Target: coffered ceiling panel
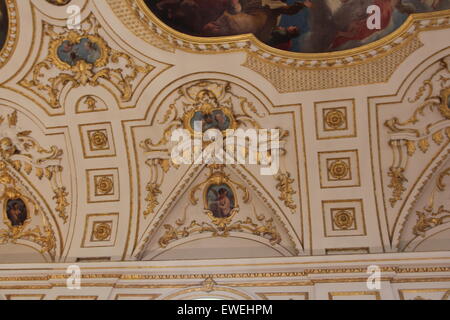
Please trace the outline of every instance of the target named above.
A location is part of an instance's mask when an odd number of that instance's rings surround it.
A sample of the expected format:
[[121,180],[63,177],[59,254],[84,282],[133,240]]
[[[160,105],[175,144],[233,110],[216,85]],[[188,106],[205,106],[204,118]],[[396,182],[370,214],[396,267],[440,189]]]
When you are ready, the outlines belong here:
[[[297,256],[386,254],[390,252],[448,250],[448,164],[450,73],[449,25],[450,13],[443,0],[434,8],[424,1],[422,13],[404,16],[403,22],[380,37],[340,50],[322,50],[318,54],[283,51],[266,45],[252,35],[204,38],[180,33],[164,24],[142,1],[114,0],[31,1],[1,0],[0,35],[0,201],[2,212],[0,231],[0,255],[3,262],[59,262],[263,258],[280,259]],[[193,156],[188,164],[173,160],[178,140],[172,137],[181,129],[194,142],[196,120],[207,129],[217,129],[219,141],[230,128],[244,132],[264,132],[269,150],[257,152],[253,163],[203,162]],[[244,140],[233,149],[236,156],[248,157],[252,145]],[[201,141],[190,150],[210,150],[218,141]],[[68,23],[73,18],[66,11],[69,6],[79,9],[79,25]],[[260,289],[253,297],[279,297],[280,292]],[[355,293],[329,291],[331,299],[342,299]],[[291,290],[294,298],[308,298],[308,290]],[[379,296],[354,289],[366,298],[375,299]],[[143,298],[159,298],[159,292],[148,292]],[[192,292],[173,292],[180,297],[190,297]],[[312,15],[318,14],[318,7],[305,9]],[[278,129],[279,139],[265,131]],[[116,292],[118,300],[131,293]],[[326,5],[326,1],[315,1],[317,7]]]

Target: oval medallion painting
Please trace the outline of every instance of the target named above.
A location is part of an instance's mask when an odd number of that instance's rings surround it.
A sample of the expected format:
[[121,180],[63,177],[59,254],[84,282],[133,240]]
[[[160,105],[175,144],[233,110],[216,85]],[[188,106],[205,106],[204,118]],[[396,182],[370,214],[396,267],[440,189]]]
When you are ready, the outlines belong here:
[[195,128],[195,122],[197,121],[201,122],[202,126],[202,131],[204,132],[210,129],[216,129],[220,131],[224,131],[230,128],[231,119],[225,114],[223,110],[217,109],[209,113],[201,111],[196,111],[190,121],[191,128]]
[[216,218],[227,218],[231,216],[232,212],[235,207],[235,199],[234,194],[231,188],[226,184],[213,184],[208,187],[206,197],[208,209],[212,214]]
[[6,7],[5,0],[0,0],[0,50],[1,50],[6,40],[8,32],[8,16]]
[[57,52],[59,59],[73,67],[81,60],[86,62],[90,64],[94,64],[101,56],[101,50],[98,45],[98,44],[86,38],[81,38],[78,43],[73,43],[68,40],[63,41],[61,45],[58,47]]
[[11,223],[12,227],[22,226],[25,222],[26,221],[28,216],[27,209],[26,205],[22,199],[18,198],[19,199],[11,199],[6,202],[6,209],[7,217]]
[[[252,33],[261,41],[275,48],[288,51],[316,53],[336,51],[349,49],[364,45],[379,39],[396,30],[407,18],[411,14],[450,9],[450,0],[304,0],[300,1],[290,0],[144,0],[152,12],[163,22],[176,30],[193,36],[208,37],[228,36]],[[379,9],[379,28],[368,29],[368,20],[374,13],[368,14],[367,10],[370,5],[376,5]]]

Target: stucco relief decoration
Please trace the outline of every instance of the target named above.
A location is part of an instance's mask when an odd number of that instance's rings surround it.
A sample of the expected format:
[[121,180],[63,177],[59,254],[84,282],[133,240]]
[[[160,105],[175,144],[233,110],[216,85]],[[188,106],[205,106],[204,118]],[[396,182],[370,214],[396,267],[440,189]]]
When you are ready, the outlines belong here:
[[417,105],[409,118],[404,120],[394,117],[386,121],[385,125],[389,131],[390,135],[389,144],[393,153],[393,162],[389,170],[390,183],[388,187],[393,191],[389,200],[393,208],[398,201],[402,200],[403,194],[406,190],[405,184],[408,182],[407,173],[407,168],[408,160],[414,157],[419,152],[426,154],[432,145],[441,146],[450,139],[450,69],[449,67],[450,57],[448,56],[439,61],[439,67],[424,81],[417,91],[415,97],[409,98],[407,104]]
[[[417,216],[417,221],[413,229],[414,235],[424,237],[427,231],[445,223],[450,221],[450,210],[447,210],[445,205],[441,203],[448,200],[445,196],[445,192],[447,188],[447,184],[445,181],[450,175],[450,168],[446,168],[440,172],[437,179],[427,205],[421,210],[416,212]],[[440,198],[445,197],[441,200]]]
[[[164,176],[171,168],[178,169],[180,164],[174,163],[171,157],[173,149],[177,147],[171,139],[173,132],[177,129],[186,129],[194,138],[197,134],[193,124],[197,121],[202,123],[202,134],[209,129],[218,129],[224,136],[224,154],[226,159],[234,159],[236,164],[237,153],[241,152],[243,156],[248,155],[248,150],[246,145],[234,147],[230,147],[227,142],[226,133],[228,129],[261,129],[262,127],[258,119],[266,118],[267,114],[259,112],[249,99],[235,94],[231,83],[219,81],[202,80],[181,87],[178,91],[178,97],[170,105],[166,112],[157,120],[160,125],[164,125],[163,136],[156,143],[151,137],[141,142],[141,146],[144,150],[147,158],[146,162],[150,169],[150,180],[147,185],[146,208],[143,215],[153,214],[159,203],[158,198],[161,193],[160,187],[164,180]],[[281,166],[280,170],[275,177],[278,184],[276,188],[280,191],[280,199],[284,201],[285,205],[293,211],[296,207],[292,195],[296,193],[291,186],[294,180],[286,170]],[[287,153],[284,147],[286,138],[290,132],[277,127],[280,132],[279,136],[280,142],[278,151],[282,157]],[[207,150],[210,142],[204,141],[193,147],[194,158],[198,149]],[[193,159],[192,164],[197,165],[204,164]],[[261,160],[261,154],[258,152],[258,164]],[[268,150],[269,157],[273,150]],[[266,145],[271,145],[269,140]]]
[[68,220],[67,209],[68,203],[66,198],[68,194],[61,184],[61,173],[63,169],[60,164],[62,150],[55,146],[44,148],[32,136],[32,131],[21,130],[18,124],[18,114],[16,110],[10,113],[0,115],[0,198],[3,215],[3,222],[8,228],[0,230],[0,243],[15,243],[20,240],[30,241],[38,245],[42,253],[48,253],[53,259],[55,255],[56,240],[51,226],[32,193],[23,183],[23,177],[34,174],[39,180],[46,179],[54,192],[55,210],[64,222]]
[[166,248],[168,244],[179,239],[186,238],[197,233],[210,233],[214,236],[228,237],[231,232],[247,232],[257,236],[260,236],[268,239],[272,245],[281,243],[281,237],[277,230],[272,218],[267,218],[263,215],[257,215],[254,210],[254,218],[239,219],[239,199],[237,190],[239,189],[242,194],[242,201],[249,204],[250,198],[248,189],[243,185],[233,180],[224,171],[224,165],[208,165],[210,172],[206,180],[194,186],[190,191],[190,201],[192,206],[196,206],[199,200],[197,193],[202,192],[204,212],[209,221],[201,221],[193,220],[187,223],[186,210],[183,217],[177,220],[175,226],[168,224],[164,225],[166,232],[159,240],[159,244],[162,248]]
[[96,86],[108,84],[116,90],[122,102],[127,102],[131,100],[134,88],[134,82],[139,75],[143,76],[154,69],[153,66],[141,64],[127,54],[110,48],[104,39],[99,34],[100,26],[92,14],[82,25],[82,30],[69,30],[65,28],[44,24],[44,35],[50,38],[48,53],[46,58],[35,65],[32,71],[20,84],[46,99],[50,106],[55,109],[61,108],[61,93],[68,85],[72,89],[82,86]]
[[59,6],[63,6],[68,4],[72,0],[45,0],[51,4]]
[[15,111],[10,114],[0,116],[0,156],[3,163],[4,164],[20,173],[24,173],[28,175],[34,174],[40,180],[47,180],[51,187],[54,193],[55,209],[61,219],[66,223],[68,218],[67,208],[69,204],[67,200],[68,193],[66,189],[62,184],[62,175],[63,167],[61,166],[62,150],[56,146],[51,146],[47,148],[41,146],[39,142],[34,139],[31,131],[21,130],[17,127],[18,120],[18,113]]

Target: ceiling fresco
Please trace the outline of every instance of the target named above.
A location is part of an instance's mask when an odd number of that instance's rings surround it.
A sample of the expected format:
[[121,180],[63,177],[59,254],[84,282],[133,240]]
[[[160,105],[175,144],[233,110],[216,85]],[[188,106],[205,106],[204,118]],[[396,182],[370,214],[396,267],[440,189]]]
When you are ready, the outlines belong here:
[[[204,37],[216,37],[229,36],[252,33],[261,41],[277,49],[294,52],[315,53],[338,51],[359,47],[377,40],[391,33],[400,27],[406,20],[410,14],[444,10],[450,8],[450,0],[306,0],[302,1],[284,0],[144,0],[152,12],[163,22],[177,31],[193,36]],[[368,29],[368,21],[373,14],[366,13],[370,5],[377,5],[380,11],[379,22],[379,28]]]
[[4,0],[0,0],[0,49],[2,48],[4,44],[7,37],[8,29],[8,16],[7,11]]

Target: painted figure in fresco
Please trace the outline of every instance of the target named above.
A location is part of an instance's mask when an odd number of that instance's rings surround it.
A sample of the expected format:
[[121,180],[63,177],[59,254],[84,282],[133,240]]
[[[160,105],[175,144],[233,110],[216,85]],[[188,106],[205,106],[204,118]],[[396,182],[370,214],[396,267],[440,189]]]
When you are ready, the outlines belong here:
[[272,31],[271,38],[268,43],[271,46],[283,50],[290,51],[293,45],[292,40],[300,35],[300,31],[298,27],[294,26],[287,27],[277,27]]
[[[450,9],[450,0],[426,1],[428,0],[314,0],[314,6],[311,10],[308,20],[308,31],[300,36],[299,41],[295,49],[302,52],[325,52],[349,49],[369,43],[379,39],[394,31],[405,21],[409,14],[421,12],[427,12],[437,10]],[[381,30],[371,30],[367,28],[367,20],[369,16],[366,9],[371,5],[376,5],[380,7],[381,11]]]
[[[284,1],[264,1],[254,1],[250,0],[241,6],[241,11],[236,13],[224,12],[222,16],[216,20],[209,23],[204,27],[204,34],[211,36],[215,36],[234,35],[248,33],[253,33],[259,39],[264,42],[270,41],[274,31],[279,23],[282,15],[295,15],[303,9],[312,7],[312,2],[309,0],[302,2],[296,2],[290,6]],[[287,32],[288,37],[293,33]],[[291,39],[285,39],[288,41]]]
[[156,6],[163,16],[167,18],[172,26],[177,26],[183,30],[188,30],[189,33],[201,35],[203,28],[208,22],[216,20],[218,18],[226,11],[234,12],[234,10],[240,10],[240,5],[238,0],[162,0],[157,2]]
[[22,226],[27,218],[27,209],[25,203],[20,199],[15,199],[11,200],[8,200],[7,203],[7,209],[6,207],[7,216],[12,226]]
[[4,0],[0,0],[0,51],[3,46],[7,36],[8,30],[8,18],[5,4]]
[[226,116],[222,110],[215,110],[211,113],[204,113],[200,111],[196,112],[191,120],[191,127],[194,128],[195,121],[200,121],[202,124],[202,131],[204,132],[210,129],[218,129],[219,131],[223,131],[230,128],[230,119]]
[[[278,49],[302,52],[326,52],[342,50],[358,47],[377,40],[396,30],[407,18],[409,14],[416,13],[450,9],[450,0],[306,0],[299,2],[295,0],[145,0],[150,8],[166,23],[179,31],[197,36],[225,36],[252,33],[260,40]],[[378,5],[381,11],[381,29],[368,29],[367,24],[368,17],[367,8],[372,5]]]
[[[367,23],[368,15],[366,14],[358,18],[351,21],[346,30],[339,31],[328,49],[331,51],[340,46],[348,41],[355,40],[361,40],[365,39],[374,33],[378,31],[377,29],[371,29],[367,28]],[[381,10],[381,29],[385,29],[391,21],[391,17],[395,6],[396,5],[401,2],[397,0],[376,0],[372,3],[378,6]],[[344,3],[349,0],[339,0]]]
[[78,61],[83,60],[88,63],[93,64],[99,59],[101,55],[101,51],[97,44],[93,42],[86,38],[82,38],[79,43],[75,44],[70,42],[71,41],[66,40],[61,44],[57,51],[58,57],[64,62],[72,66],[76,65]]
[[229,217],[234,207],[234,197],[231,191],[227,185],[214,186],[215,185],[210,187],[208,191],[208,209],[212,212],[214,217],[219,218],[225,218]]

